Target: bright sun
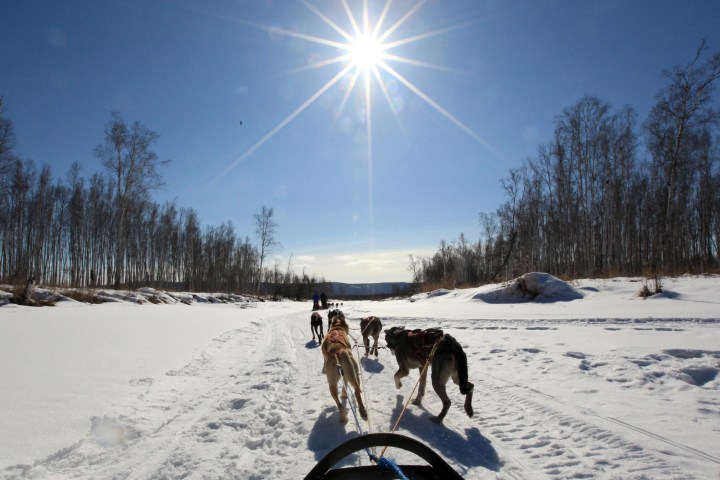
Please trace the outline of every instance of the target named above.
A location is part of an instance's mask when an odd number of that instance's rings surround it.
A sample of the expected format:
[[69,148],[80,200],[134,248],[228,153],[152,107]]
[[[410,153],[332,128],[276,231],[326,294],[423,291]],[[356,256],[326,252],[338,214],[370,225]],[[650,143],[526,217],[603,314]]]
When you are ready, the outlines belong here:
[[[388,18],[393,0],[386,0],[380,13],[376,16],[369,12],[368,0],[362,0],[362,12],[354,13],[347,0],[340,0],[351,28],[345,28],[306,0],[299,1],[339,35],[339,39],[317,36],[272,26],[254,25],[276,35],[280,34],[334,48],[340,51],[338,55],[316,61],[301,69],[316,69],[341,65],[325,84],[321,86],[294,110],[221,172],[218,178],[249,156],[295,119],[305,110],[336,84],[344,84],[345,92],[335,114],[336,121],[341,116],[353,91],[359,90],[364,98],[364,123],[366,128],[368,176],[372,183],[373,143],[372,119],[374,88],[381,94],[378,98],[384,98],[396,120],[402,126],[400,116],[387,84],[388,78],[405,87],[452,123],[482,144],[490,148],[486,141],[393,67],[396,63],[440,70],[450,70],[437,65],[391,53],[397,47],[426,40],[463,25],[448,27],[397,39],[397,33],[405,23],[417,14],[427,0],[418,0],[403,14],[392,23]],[[340,82],[348,78],[350,82]]]
[[350,41],[348,46],[349,50],[348,58],[351,64],[366,70],[375,68],[379,66],[383,60],[383,53],[384,49],[382,44],[378,38],[370,34],[362,34]]
[[314,6],[309,0],[298,0],[339,35],[338,39],[312,35],[273,26],[255,25],[274,35],[285,35],[339,50],[338,55],[323,58],[319,56],[307,65],[297,70],[337,67],[328,80],[275,126],[226,167],[216,178],[220,178],[256,151],[294,120],[336,84],[343,85],[345,91],[335,113],[335,123],[340,119],[354,91],[364,100],[358,112],[363,118],[368,175],[369,223],[374,230],[373,211],[373,99],[384,100],[398,124],[402,128],[399,104],[388,86],[390,80],[398,87],[403,86],[464,132],[485,146],[491,148],[486,141],[393,67],[398,64],[448,71],[449,69],[392,52],[398,47],[426,40],[455,28],[460,28],[462,24],[429,31],[397,39],[397,33],[405,23],[417,13],[428,0],[418,0],[403,14],[393,22],[388,19],[393,0],[386,0],[381,12],[376,16],[370,14],[368,0],[362,0],[362,11],[356,16],[347,0],[340,0],[351,28],[343,28],[334,20]]

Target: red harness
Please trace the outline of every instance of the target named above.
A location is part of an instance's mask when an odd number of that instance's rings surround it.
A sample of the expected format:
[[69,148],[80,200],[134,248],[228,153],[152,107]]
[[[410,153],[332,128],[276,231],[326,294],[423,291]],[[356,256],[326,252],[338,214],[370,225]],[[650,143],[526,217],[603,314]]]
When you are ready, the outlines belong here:
[[407,332],[409,343],[414,349],[414,353],[419,356],[424,358],[428,358],[435,344],[444,334],[443,330],[431,328],[423,330],[417,329]]

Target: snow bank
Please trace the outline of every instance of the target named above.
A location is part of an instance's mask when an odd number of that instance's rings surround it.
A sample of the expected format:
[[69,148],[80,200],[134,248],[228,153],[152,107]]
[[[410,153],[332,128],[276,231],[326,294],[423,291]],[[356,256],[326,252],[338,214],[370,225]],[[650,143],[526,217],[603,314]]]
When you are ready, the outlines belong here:
[[476,294],[473,298],[488,303],[512,303],[535,302],[543,303],[560,302],[565,302],[582,299],[583,295],[567,283],[547,273],[531,272],[520,277],[507,286],[498,288],[491,291]]

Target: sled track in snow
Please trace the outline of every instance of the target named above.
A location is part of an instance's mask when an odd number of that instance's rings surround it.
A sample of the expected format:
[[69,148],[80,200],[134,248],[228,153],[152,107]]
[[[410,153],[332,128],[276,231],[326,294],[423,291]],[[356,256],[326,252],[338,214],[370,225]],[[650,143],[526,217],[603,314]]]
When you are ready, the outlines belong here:
[[[299,455],[298,450],[304,450],[307,431],[302,425],[296,424],[296,398],[303,395],[297,391],[302,385],[297,381],[298,363],[297,350],[290,333],[281,317],[276,317],[269,320],[262,334],[266,341],[253,357],[253,363],[249,365],[237,365],[238,373],[231,382],[219,387],[210,408],[204,409],[203,415],[191,422],[185,435],[192,440],[181,442],[150,478],[156,480],[179,478],[192,474],[210,478],[224,478],[256,480],[268,478],[284,478],[286,465]],[[233,445],[232,449],[223,446],[219,451],[216,445]],[[262,401],[257,401],[259,391]]]
[[[139,395],[104,426],[126,430],[124,442],[108,449],[91,436],[35,464],[0,472],[0,479],[76,478],[81,479],[164,480],[184,477],[245,479],[288,478],[287,471],[308,471],[323,454],[355,434],[353,425],[339,426],[336,409],[327,392],[320,351],[310,343],[306,313],[255,319],[248,325],[217,337],[183,368],[165,373],[175,379],[166,387],[162,378],[133,380]],[[410,406],[397,433],[410,434],[437,451],[460,473],[469,479],[555,480],[591,478],[609,480],[715,480],[720,458],[629,423],[597,414],[591,410],[471,367],[469,379],[475,383],[474,418],[467,419],[456,389],[448,384],[453,404],[443,426],[429,422],[430,415],[439,411],[440,401],[429,385],[422,407]],[[418,374],[413,374],[401,390],[394,389],[392,377],[397,364],[387,349],[382,349],[379,360],[360,359],[365,381],[373,402],[368,408],[378,431],[390,431]],[[694,463],[704,465],[696,477],[682,467]],[[366,460],[360,455],[348,463]]]
[[[451,395],[453,404],[444,424],[455,438],[463,438],[472,444],[471,429],[492,441],[489,449],[497,451],[498,465],[497,478],[524,479],[580,479],[585,478],[615,480],[681,480],[716,479],[720,459],[717,455],[681,443],[662,435],[619,419],[601,415],[585,407],[565,401],[532,388],[491,375],[485,370],[478,370],[470,367],[470,378],[475,384],[474,407],[476,416],[469,420],[465,417],[459,397]],[[389,319],[388,324],[410,324],[412,328],[423,327],[430,323],[450,331],[457,327],[455,320],[433,319]],[[413,428],[413,433],[440,451],[445,440],[439,430]],[[485,476],[492,473],[474,465],[464,466],[462,459],[472,458],[463,453],[456,465],[461,473],[465,466],[469,478],[496,478]],[[430,413],[439,409],[440,402],[430,387],[423,403]],[[467,448],[457,441],[450,450],[462,450]],[[469,357],[478,354],[471,348],[465,351]],[[384,357],[385,364],[395,366],[388,357]],[[450,451],[446,449],[439,453],[447,455]]]
[[[556,479],[579,478],[644,479],[691,479],[681,468],[624,436],[621,432],[613,431],[597,424],[607,421],[645,436],[690,453],[710,462],[717,463],[717,458],[704,452],[678,444],[661,436],[626,423],[598,415],[576,406],[567,404],[533,389],[523,389],[520,394],[513,391],[521,387],[509,384],[501,385],[502,380],[494,378],[499,383],[482,380],[477,381],[475,389],[477,401],[476,410],[479,414],[477,421],[485,432],[500,443],[501,459],[506,460],[507,448],[514,451],[503,470],[514,478],[541,478]],[[529,398],[527,392],[578,409],[577,415],[563,412]]]
[[[283,478],[286,474],[284,466],[299,456],[299,451],[304,449],[308,432],[303,425],[296,423],[297,409],[297,399],[306,394],[297,390],[303,387],[303,382],[298,381],[302,376],[296,347],[290,331],[280,319],[274,318],[270,334],[272,343],[263,353],[258,364],[259,368],[247,375],[248,383],[243,387],[267,392],[263,395],[264,403],[252,405],[252,411],[240,438],[243,461],[234,462],[233,478],[261,479],[268,478]],[[247,412],[243,417],[248,418]]]
[[[296,391],[302,386],[292,380],[299,370],[296,348],[280,316],[269,321],[255,320],[247,326],[227,332],[215,339],[182,368],[165,372],[174,379],[167,387],[161,379],[143,379],[132,382],[140,389],[137,396],[116,416],[97,419],[99,438],[93,434],[33,465],[10,468],[0,473],[0,478],[11,480],[26,478],[73,478],[85,480],[104,478],[128,480],[164,480],[190,477],[243,479],[284,478],[283,466],[305,449],[307,430],[301,425],[295,426],[295,398],[304,394]],[[105,444],[103,437],[108,430],[111,435],[122,434],[121,442],[113,446]],[[254,353],[235,354],[242,351]]]
[[720,465],[720,458],[700,450],[674,441],[668,438],[615,418],[599,415],[595,413],[574,404],[557,399],[557,398],[534,389],[530,389],[533,393],[544,397],[556,403],[576,408],[583,411],[587,415],[595,417],[599,419],[614,423],[620,426],[636,432],[664,443],[678,449],[683,450],[703,460]]

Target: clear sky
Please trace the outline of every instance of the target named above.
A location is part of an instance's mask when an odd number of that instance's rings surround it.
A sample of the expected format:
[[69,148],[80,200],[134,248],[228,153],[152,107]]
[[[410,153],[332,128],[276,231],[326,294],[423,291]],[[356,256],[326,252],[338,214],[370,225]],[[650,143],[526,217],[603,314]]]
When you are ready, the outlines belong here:
[[[292,254],[293,269],[344,282],[408,281],[407,255],[434,253],[441,240],[454,241],[462,231],[472,242],[479,238],[479,212],[494,212],[504,200],[499,180],[552,138],[554,117],[588,93],[618,108],[632,104],[642,123],[664,83],[661,71],[689,61],[704,37],[712,52],[720,50],[720,3],[716,1],[617,0],[597,1],[366,0],[223,0],[202,2],[186,0],[4,0],[0,8],[0,94],[5,98],[6,116],[14,122],[19,156],[51,167],[56,178],[65,177],[72,162],[79,161],[86,179],[103,167],[92,151],[103,139],[103,130],[115,110],[129,123],[138,121],[161,136],[154,150],[171,164],[162,171],[167,185],[154,199],[196,209],[205,226],[231,221],[238,235],[254,239],[253,217],[264,205],[274,208],[278,239],[283,245],[275,260],[285,267]],[[376,52],[365,53],[346,48],[366,30]]]

